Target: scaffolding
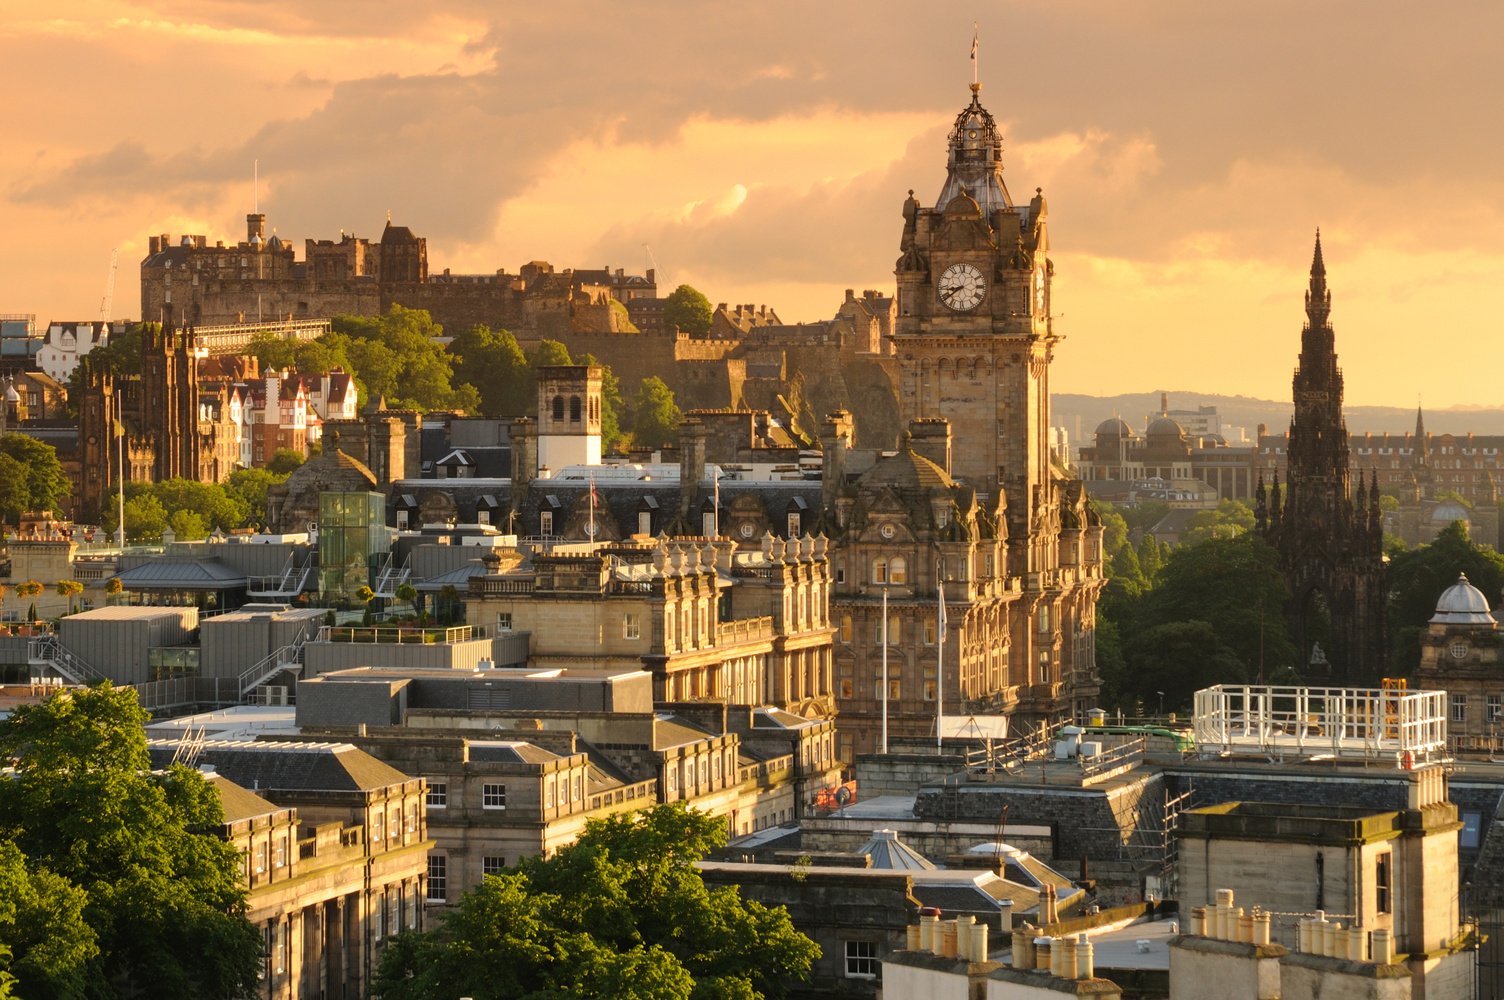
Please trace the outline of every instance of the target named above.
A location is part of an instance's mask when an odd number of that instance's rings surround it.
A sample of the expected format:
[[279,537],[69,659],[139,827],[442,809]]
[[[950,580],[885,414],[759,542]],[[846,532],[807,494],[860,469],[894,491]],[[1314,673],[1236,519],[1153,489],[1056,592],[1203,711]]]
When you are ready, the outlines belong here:
[[1446,691],[1408,691],[1402,685],[1386,684],[1384,688],[1372,689],[1218,685],[1195,693],[1195,742],[1201,755],[1251,754],[1312,759],[1348,758],[1393,760],[1397,766],[1408,768],[1446,759]]

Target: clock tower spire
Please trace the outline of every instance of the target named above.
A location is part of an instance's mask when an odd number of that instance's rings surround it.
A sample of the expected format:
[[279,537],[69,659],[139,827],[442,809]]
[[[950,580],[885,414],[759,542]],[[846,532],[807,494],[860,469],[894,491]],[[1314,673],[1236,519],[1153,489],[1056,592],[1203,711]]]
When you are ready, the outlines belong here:
[[1062,635],[1090,635],[1094,629],[1096,597],[1104,583],[1098,546],[1085,555],[1081,545],[1101,532],[1080,482],[1067,478],[1050,445],[1050,371],[1057,337],[1050,314],[1053,265],[1049,258],[1048,209],[1041,187],[1025,205],[1014,202],[1003,179],[1003,138],[995,118],[980,101],[981,83],[976,81],[948,136],[945,180],[933,205],[924,205],[909,191],[896,267],[897,307],[894,342],[900,370],[900,399],[906,421],[945,417],[961,447],[954,452],[951,473],[984,496],[998,513],[998,535],[1007,539],[1007,573],[1021,578],[1022,594],[1010,611],[1011,667],[1017,689],[1034,691],[1017,706],[1024,715],[1050,720],[1088,706],[1084,701],[1096,688],[1090,653],[1076,659],[1064,652]]

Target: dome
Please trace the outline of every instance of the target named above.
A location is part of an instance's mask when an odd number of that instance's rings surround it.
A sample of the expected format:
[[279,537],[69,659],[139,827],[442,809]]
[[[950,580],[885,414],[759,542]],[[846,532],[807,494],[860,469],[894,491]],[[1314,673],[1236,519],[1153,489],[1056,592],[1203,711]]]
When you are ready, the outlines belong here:
[[903,448],[895,454],[879,461],[859,479],[859,489],[865,492],[875,488],[890,487],[900,492],[911,491],[927,491],[934,488],[949,489],[955,485],[954,480],[936,463],[914,452],[906,440]]
[[1175,420],[1167,416],[1161,416],[1150,423],[1146,431],[1146,437],[1162,437],[1181,438],[1185,436],[1184,428]]
[[12,381],[7,386],[4,398],[7,403],[19,403],[21,398]]
[[1436,613],[1429,621],[1434,624],[1483,625],[1494,626],[1495,620],[1491,614],[1488,602],[1483,593],[1471,584],[1463,572],[1456,582],[1443,593],[1437,604]]
[[1430,518],[1431,522],[1446,525],[1456,521],[1469,522],[1471,517],[1470,512],[1461,504],[1454,500],[1447,500],[1438,505],[1432,512]]
[[1094,432],[1097,437],[1107,437],[1128,438],[1133,436],[1133,431],[1130,425],[1120,418],[1114,416],[1100,423]]

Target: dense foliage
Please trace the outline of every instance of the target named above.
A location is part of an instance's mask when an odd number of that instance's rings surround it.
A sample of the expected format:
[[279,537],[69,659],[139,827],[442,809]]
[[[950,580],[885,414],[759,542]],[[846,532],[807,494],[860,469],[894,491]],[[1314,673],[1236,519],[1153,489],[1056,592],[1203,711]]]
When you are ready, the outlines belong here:
[[709,301],[701,292],[689,285],[681,284],[665,300],[663,315],[665,325],[671,329],[675,328],[697,336],[702,336],[709,332],[712,325],[714,312]]
[[146,717],[131,690],[105,686],[55,695],[40,704],[20,707],[0,725],[0,757],[15,762],[14,777],[0,783],[0,945],[10,950],[8,971],[18,979],[13,988],[18,997],[77,1000],[119,997],[170,996],[206,999],[245,996],[254,990],[261,963],[261,936],[246,918],[237,851],[217,834],[223,819],[217,795],[200,773],[183,767],[152,773],[143,726]]
[[[125,487],[125,526],[128,541],[142,543],[159,542],[169,526],[178,541],[202,540],[215,530],[226,531],[241,527],[259,527],[265,523],[268,488],[288,478],[266,469],[236,470],[225,484],[204,483],[183,479],[172,479],[156,483],[128,482]],[[103,507],[101,522],[107,535],[113,536],[119,520],[119,508],[113,500]]]
[[23,511],[50,510],[59,511],[62,502],[71,492],[71,482],[64,472],[54,447],[24,433],[16,432],[0,436],[0,520],[15,524]]
[[1389,614],[1390,670],[1397,675],[1413,675],[1419,665],[1420,647],[1419,641],[1442,593],[1457,581],[1459,573],[1465,573],[1472,584],[1479,589],[1496,610],[1504,590],[1504,557],[1492,547],[1472,543],[1463,524],[1454,522],[1429,544],[1393,553],[1388,572],[1390,597]]
[[726,840],[724,822],[677,804],[591,821],[579,841],[548,858],[529,858],[512,870],[485,878],[435,930],[396,937],[383,956],[373,991],[387,1000],[424,1000],[465,995],[480,1000],[539,1000],[570,997],[622,1000],[748,1000],[785,995],[789,983],[804,978],[820,949],[792,926],[786,912],[743,899],[734,887],[707,888],[693,863]]
[[661,448],[673,443],[683,418],[670,388],[658,376],[650,376],[641,382],[633,409],[633,438],[637,445],[648,448]]

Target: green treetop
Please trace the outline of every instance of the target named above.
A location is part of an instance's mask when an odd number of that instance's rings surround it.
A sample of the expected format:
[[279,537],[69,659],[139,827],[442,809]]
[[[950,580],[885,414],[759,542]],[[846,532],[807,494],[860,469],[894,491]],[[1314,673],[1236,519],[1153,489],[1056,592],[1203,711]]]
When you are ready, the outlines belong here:
[[[180,767],[153,774],[143,727],[146,718],[132,690],[103,686],[58,694],[39,704],[21,707],[0,726],[0,757],[15,761],[14,778],[0,782],[0,841],[12,841],[25,856],[28,873],[49,872],[83,892],[82,916],[97,941],[98,954],[89,961],[87,993],[90,997],[173,996],[209,1000],[246,995],[255,990],[262,952],[259,932],[245,919],[245,898],[238,852],[219,836],[224,821],[217,794],[200,773]],[[35,996],[74,996],[60,986],[36,991]],[[30,996],[23,979],[19,995]]]
[[701,337],[710,331],[713,319],[713,310],[708,298],[691,286],[681,283],[665,300],[663,318],[666,325]]
[[693,864],[726,840],[724,822],[677,803],[591,821],[578,841],[549,858],[526,859],[514,870],[487,877],[436,930],[400,936],[385,952],[373,989],[386,1000],[411,1000],[462,995],[481,1000],[541,1000],[545,998],[590,997],[653,1000],[783,997],[791,982],[804,979],[820,949],[792,927],[786,911],[742,899],[737,888],[708,888]]

